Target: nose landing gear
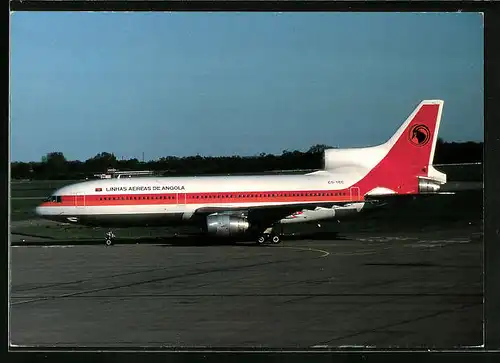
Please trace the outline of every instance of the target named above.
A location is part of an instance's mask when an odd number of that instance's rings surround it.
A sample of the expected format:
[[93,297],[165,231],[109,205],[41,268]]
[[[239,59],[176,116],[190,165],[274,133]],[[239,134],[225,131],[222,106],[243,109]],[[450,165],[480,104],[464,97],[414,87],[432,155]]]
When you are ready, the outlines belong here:
[[113,240],[115,237],[114,233],[112,231],[108,231],[105,235],[105,244],[106,246],[110,246],[113,245]]

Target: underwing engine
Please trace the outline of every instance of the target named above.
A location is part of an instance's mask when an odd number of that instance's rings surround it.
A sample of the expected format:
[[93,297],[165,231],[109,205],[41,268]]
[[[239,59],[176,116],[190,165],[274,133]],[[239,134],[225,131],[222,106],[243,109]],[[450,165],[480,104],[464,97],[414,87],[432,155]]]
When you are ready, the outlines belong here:
[[230,236],[239,235],[243,234],[249,229],[250,225],[248,221],[245,217],[231,215],[219,214],[213,214],[207,216],[207,232],[214,235],[219,236]]

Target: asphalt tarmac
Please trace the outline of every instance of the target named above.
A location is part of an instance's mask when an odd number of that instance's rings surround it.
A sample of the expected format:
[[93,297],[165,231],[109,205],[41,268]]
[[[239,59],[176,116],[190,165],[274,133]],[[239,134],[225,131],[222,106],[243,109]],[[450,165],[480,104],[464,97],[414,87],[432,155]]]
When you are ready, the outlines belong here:
[[10,343],[17,346],[109,347],[259,348],[329,348],[360,346],[378,347],[444,348],[480,346],[483,342],[482,237],[473,227],[469,229],[405,234],[348,234],[336,236],[320,235],[303,240],[296,238],[273,246],[235,245],[200,246],[198,242],[168,240],[152,243],[104,245],[72,245],[11,247]]

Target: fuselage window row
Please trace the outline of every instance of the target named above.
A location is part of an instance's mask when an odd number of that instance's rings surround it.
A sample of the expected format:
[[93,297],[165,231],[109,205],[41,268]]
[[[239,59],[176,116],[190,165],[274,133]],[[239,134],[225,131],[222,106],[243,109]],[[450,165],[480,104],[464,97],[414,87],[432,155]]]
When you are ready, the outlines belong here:
[[[236,195],[234,197],[239,198],[251,198],[258,197],[262,198],[281,197],[292,197],[300,196],[304,197],[319,196],[343,196],[347,195],[344,191],[339,193],[302,193],[280,194],[266,194],[246,195],[242,194]],[[170,199],[174,199],[174,196],[141,196],[125,197],[100,197],[99,200],[138,200]],[[233,196],[234,195],[215,195],[217,196],[209,195],[196,195],[194,196],[188,196],[188,198],[197,199],[210,199],[233,198]],[[61,203],[62,201],[61,196],[51,196],[46,200],[50,202]]]

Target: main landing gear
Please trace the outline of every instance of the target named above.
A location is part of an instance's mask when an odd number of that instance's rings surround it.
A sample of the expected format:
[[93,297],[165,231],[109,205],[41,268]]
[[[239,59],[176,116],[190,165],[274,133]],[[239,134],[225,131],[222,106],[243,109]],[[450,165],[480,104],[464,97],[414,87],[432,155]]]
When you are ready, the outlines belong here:
[[281,240],[280,234],[273,232],[273,228],[269,226],[262,234],[258,236],[257,241],[257,245],[261,245],[265,243],[278,244],[282,241]]
[[113,240],[115,237],[114,233],[112,231],[108,231],[105,236],[105,244],[106,246],[110,246],[113,245]]

